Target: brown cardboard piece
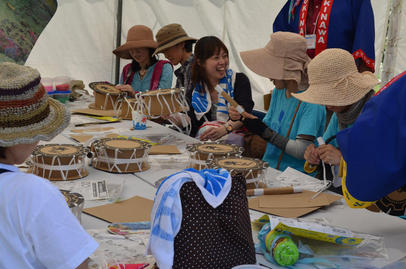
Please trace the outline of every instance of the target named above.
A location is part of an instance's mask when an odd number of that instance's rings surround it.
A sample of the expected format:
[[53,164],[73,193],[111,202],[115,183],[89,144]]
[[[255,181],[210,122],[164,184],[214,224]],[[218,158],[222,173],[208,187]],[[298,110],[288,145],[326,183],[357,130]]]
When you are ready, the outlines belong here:
[[73,135],[73,134],[69,136],[71,137],[75,140],[80,143],[84,143],[91,139],[92,138],[94,137],[91,135],[81,134]]
[[88,115],[97,116],[101,116],[112,117],[116,116],[116,112],[113,110],[103,110],[87,108],[83,108],[85,109],[75,109],[71,111],[72,113]]
[[101,132],[110,130],[114,130],[116,128],[110,127],[95,127],[91,128],[76,129],[72,129],[71,132],[75,133],[79,133],[94,132]]
[[[265,195],[268,196],[277,196],[276,199],[262,196],[257,197],[249,199],[248,198],[249,208],[254,210],[270,214],[290,218],[295,217],[299,217],[307,214],[320,208],[322,206],[313,206],[316,204],[321,204],[327,202],[325,205],[328,205],[342,198],[342,196],[335,195],[326,193],[322,193],[315,198],[316,202],[312,205],[312,201],[305,200],[310,198],[316,193],[309,191],[304,191],[301,196],[308,198],[296,199],[294,198],[295,203],[287,202],[288,196],[295,195],[296,195],[301,193],[278,195]],[[268,202],[272,199],[274,204],[270,204],[271,207],[267,207],[261,206],[264,205],[269,205]],[[278,200],[278,196],[287,196],[282,198]],[[262,205],[261,204],[261,199],[265,199]],[[322,198],[318,199],[320,195]],[[308,205],[305,208],[304,205]],[[296,203],[296,206],[293,204]]]
[[305,190],[305,191],[298,193],[289,194],[271,195],[265,195],[259,196],[259,206],[269,208],[304,208],[325,206],[330,204],[331,202],[329,198],[338,200],[342,198],[335,195],[330,194],[322,193],[313,199],[311,198],[314,196],[315,192]]
[[179,154],[181,153],[178,149],[176,145],[153,145],[150,150],[149,155],[170,154]]
[[146,221],[150,221],[150,217],[153,205],[153,201],[152,200],[137,196],[131,198],[120,202],[89,208],[84,209],[83,212],[93,216],[111,223],[122,222],[131,222]]

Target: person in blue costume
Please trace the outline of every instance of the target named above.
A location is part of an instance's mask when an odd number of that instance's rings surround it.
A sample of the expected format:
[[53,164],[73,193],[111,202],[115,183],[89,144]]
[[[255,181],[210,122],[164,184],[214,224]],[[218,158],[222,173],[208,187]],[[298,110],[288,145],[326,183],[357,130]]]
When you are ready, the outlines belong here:
[[306,53],[306,40],[300,35],[288,32],[278,32],[271,35],[271,39],[264,48],[249,51],[241,52],[241,56],[243,61],[251,70],[260,75],[269,78],[274,83],[275,87],[273,91],[270,107],[262,123],[262,121],[252,116],[246,117],[243,122],[245,127],[252,132],[259,135],[268,142],[265,154],[263,158],[272,167],[281,170],[285,170],[288,166],[303,172],[304,158],[304,151],[309,144],[313,143],[314,139],[323,133],[323,129],[325,122],[325,110],[322,106],[301,102],[291,95],[307,87],[307,75],[306,73],[307,65],[310,59]]
[[124,59],[130,59],[133,61],[125,66],[124,67],[120,79],[120,84],[115,86],[118,90],[127,92],[132,97],[138,92],[143,92],[151,90],[172,88],[173,70],[171,63],[167,61],[160,60],[155,56],[153,55],[158,44],[153,38],[152,30],[146,26],[142,25],[135,25],[129,29],[126,43],[114,50],[113,53]]
[[360,72],[367,71],[374,72],[374,64],[375,56],[374,43],[375,39],[374,22],[374,15],[370,0],[288,0],[275,19],[273,25],[273,32],[286,31],[298,33],[306,38],[308,46],[308,55],[313,58],[327,48],[341,48],[351,53],[356,61]]
[[[336,167],[337,173],[341,158],[341,152],[336,143],[335,136],[339,131],[352,126],[357,118],[360,114],[366,102],[373,96],[374,92],[372,88],[379,83],[376,77],[371,72],[367,71],[359,74],[354,59],[350,53],[341,49],[326,49],[311,61],[308,68],[309,80],[309,87],[305,92],[297,94],[293,94],[297,99],[311,103],[325,105],[327,109],[334,112],[323,138],[326,144],[317,146],[313,144],[309,145],[306,150],[304,156],[306,160],[305,171],[309,173],[315,171],[318,165],[322,162]],[[335,180],[333,186],[339,188],[341,184]]]
[[404,104],[406,100],[406,71],[393,79],[365,105],[364,109],[353,126],[338,133],[337,140],[342,153],[341,170],[343,194],[348,205],[353,208],[364,208],[381,210],[389,214],[404,217],[406,213],[406,112]]

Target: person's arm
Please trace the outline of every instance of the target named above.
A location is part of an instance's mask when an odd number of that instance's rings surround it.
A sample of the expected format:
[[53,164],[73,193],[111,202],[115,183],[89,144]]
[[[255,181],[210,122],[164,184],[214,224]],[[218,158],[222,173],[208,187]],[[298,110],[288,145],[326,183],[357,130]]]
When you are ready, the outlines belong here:
[[236,78],[234,86],[234,98],[237,103],[243,107],[246,112],[251,113],[253,109],[254,105],[254,102],[252,98],[252,92],[250,82],[247,76],[243,73],[236,73]]
[[167,89],[172,87],[173,73],[172,65],[169,63],[165,63],[163,66],[161,75],[160,80],[158,86],[159,89]]

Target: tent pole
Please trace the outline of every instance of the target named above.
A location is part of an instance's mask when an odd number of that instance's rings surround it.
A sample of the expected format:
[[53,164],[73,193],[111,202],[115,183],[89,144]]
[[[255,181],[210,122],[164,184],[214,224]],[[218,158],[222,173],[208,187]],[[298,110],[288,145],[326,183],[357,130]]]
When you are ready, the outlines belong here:
[[[118,47],[121,45],[121,41],[122,23],[122,10],[123,4],[122,0],[118,0],[117,5],[117,20],[116,39],[116,47]],[[118,84],[119,82],[120,68],[120,59],[117,55],[116,57],[115,66],[115,84]]]

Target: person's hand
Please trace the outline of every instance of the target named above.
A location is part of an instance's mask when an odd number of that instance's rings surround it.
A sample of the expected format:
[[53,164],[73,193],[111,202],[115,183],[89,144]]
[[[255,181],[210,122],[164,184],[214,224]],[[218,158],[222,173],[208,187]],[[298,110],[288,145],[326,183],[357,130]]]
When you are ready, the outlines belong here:
[[336,148],[330,144],[326,144],[328,145],[322,145],[317,148],[317,150],[319,154],[321,160],[328,164],[337,166],[340,165],[340,161],[342,156],[341,151]]
[[203,141],[210,140],[214,141],[222,137],[226,134],[227,134],[227,131],[225,126],[218,126],[220,127],[216,127],[210,128],[202,133],[200,136],[200,140]]
[[243,122],[244,126],[251,132],[258,135],[262,135],[266,129],[267,128],[268,128],[266,124],[263,123],[261,119],[255,118],[256,119],[245,118]]
[[119,84],[115,86],[116,88],[117,89],[121,91],[122,92],[127,92],[129,96],[133,97],[135,96],[135,92],[131,85],[123,84]]
[[304,154],[304,158],[309,164],[316,165],[320,163],[320,158],[319,153],[317,149],[314,144],[310,144],[306,149]]
[[236,121],[241,119],[242,116],[241,115],[235,108],[231,106],[228,110],[229,116],[232,121]]

